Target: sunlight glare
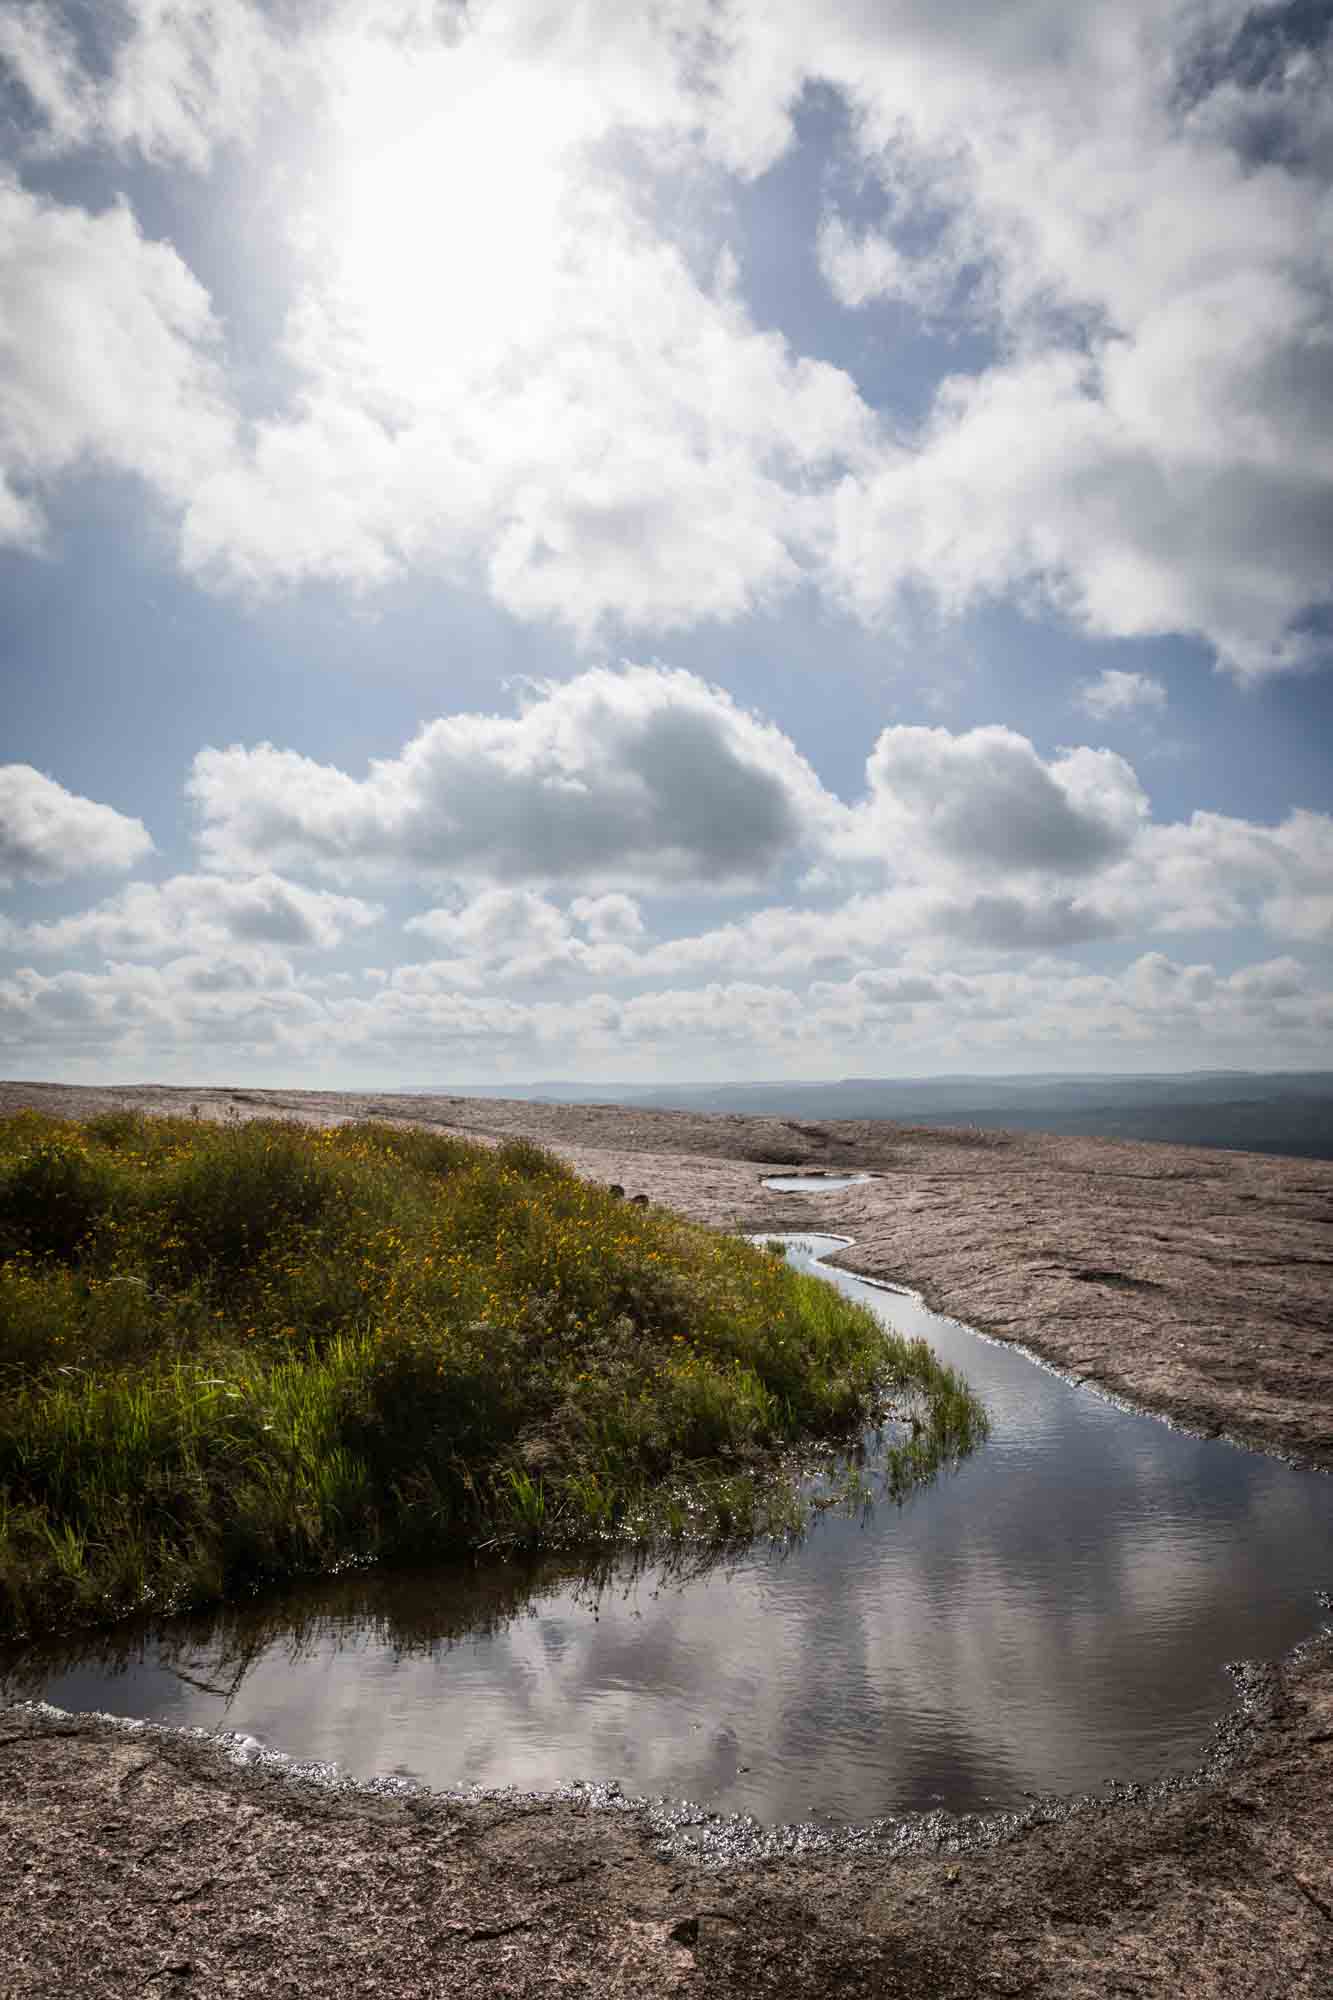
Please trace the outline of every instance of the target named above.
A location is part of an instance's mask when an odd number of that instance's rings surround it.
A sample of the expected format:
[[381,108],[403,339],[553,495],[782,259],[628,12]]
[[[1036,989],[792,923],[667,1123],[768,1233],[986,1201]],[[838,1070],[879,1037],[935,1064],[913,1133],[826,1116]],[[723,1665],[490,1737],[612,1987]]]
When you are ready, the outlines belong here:
[[318,228],[340,324],[356,340],[370,369],[386,388],[419,393],[469,374],[474,363],[494,364],[496,353],[533,340],[549,321],[561,255],[563,202],[572,188],[575,151],[582,135],[578,101],[568,88],[496,56],[482,41],[408,62],[400,52],[371,52],[348,74],[340,106],[341,157]]

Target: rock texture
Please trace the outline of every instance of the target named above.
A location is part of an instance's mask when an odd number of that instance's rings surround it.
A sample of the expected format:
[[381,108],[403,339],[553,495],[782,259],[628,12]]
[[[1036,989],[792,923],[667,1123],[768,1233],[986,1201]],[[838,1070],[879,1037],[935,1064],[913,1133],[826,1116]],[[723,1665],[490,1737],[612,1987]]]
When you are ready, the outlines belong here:
[[789,2000],[970,2000],[988,1994],[1075,2000],[1176,1991],[1203,2000],[1327,2000],[1333,1958],[1333,1645],[1268,1680],[1221,1767],[1195,1786],[1031,1820],[991,1844],[969,1849],[937,1815],[938,1850],[885,1859],[840,1852],[707,1869],[670,1851],[647,1812],[527,1796],[390,1798],[323,1788],[232,1760],[215,1745],[157,1730],[128,1732],[104,1720],[0,1709],[0,1996],[96,2000],[147,1994],[377,2000],[568,1995],[608,2000],[645,1996],[789,1996]]

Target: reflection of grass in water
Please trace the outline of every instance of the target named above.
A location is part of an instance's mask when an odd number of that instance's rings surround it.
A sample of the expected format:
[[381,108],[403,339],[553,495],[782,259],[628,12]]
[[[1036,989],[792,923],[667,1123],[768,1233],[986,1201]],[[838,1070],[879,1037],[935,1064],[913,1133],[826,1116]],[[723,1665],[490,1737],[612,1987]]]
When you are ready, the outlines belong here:
[[[35,1695],[51,1680],[83,1666],[113,1678],[152,1657],[192,1686],[230,1702],[259,1660],[278,1647],[293,1667],[318,1651],[369,1642],[408,1656],[498,1633],[559,1593],[593,1611],[608,1592],[630,1593],[651,1574],[654,1592],[679,1591],[736,1561],[759,1534],[770,1536],[788,1553],[801,1546],[825,1516],[870,1518],[884,1500],[900,1506],[966,1457],[988,1434],[985,1413],[958,1376],[916,1340],[912,1363],[933,1385],[930,1394],[914,1382],[878,1411],[876,1427],[851,1449],[794,1452],[777,1461],[720,1475],[686,1477],[645,1504],[632,1528],[638,1540],[543,1555],[519,1548],[504,1558],[439,1566],[427,1572],[378,1564],[174,1619],[166,1626],[135,1620],[96,1634],[48,1638],[0,1660],[0,1692],[13,1700]],[[730,1537],[716,1532],[721,1518],[734,1523]]]
[[[126,1620],[110,1631],[45,1638],[0,1660],[0,1693],[14,1700],[36,1695],[54,1679],[83,1667],[114,1678],[151,1659],[197,1689],[230,1703],[260,1659],[276,1650],[294,1667],[321,1651],[369,1643],[410,1657],[497,1633],[559,1594],[593,1611],[612,1592],[627,1596],[651,1575],[654,1594],[681,1590],[736,1561],[761,1533],[775,1538],[786,1553],[798,1548],[826,1515],[869,1517],[885,1498],[899,1505],[965,1456],[985,1434],[985,1416],[960,1384],[958,1397],[924,1398],[913,1388],[906,1401],[882,1413],[882,1426],[854,1449],[790,1455],[780,1463],[750,1467],[706,1481],[688,1477],[644,1507],[633,1526],[638,1541],[548,1555],[519,1549],[502,1559],[440,1566],[427,1572],[381,1564],[173,1619],[168,1625]],[[736,1524],[729,1538],[716,1533],[719,1517]],[[932,1430],[928,1412],[940,1412]]]
[[490,1151],[449,1135],[374,1125],[317,1130],[273,1124],[221,1127],[113,1113],[81,1127],[26,1114],[0,1122],[0,1630],[109,1619],[149,1605],[199,1602],[345,1561],[662,1538],[718,1542],[799,1531],[809,1507],[780,1453],[800,1441],[855,1436],[882,1391],[919,1400],[918,1430],[901,1451],[901,1491],[966,1443],[966,1393],[921,1343],[903,1342],[835,1288],[746,1243],[616,1199],[523,1140]]
[[608,1590],[632,1591],[651,1569],[657,1588],[682,1588],[732,1559],[735,1550],[683,1545],[652,1553],[645,1548],[547,1556],[527,1554],[479,1563],[445,1565],[427,1572],[382,1565],[309,1581],[275,1593],[173,1618],[166,1626],[135,1619],[108,1630],[44,1638],[0,1661],[0,1688],[10,1700],[35,1695],[53,1679],[83,1667],[114,1678],[151,1659],[169,1668],[188,1684],[230,1700],[262,1657],[277,1648],[292,1666],[331,1646],[373,1644],[411,1656],[500,1632],[559,1592],[592,1609]]
[[545,1554],[512,1545],[507,1556],[422,1570],[364,1566],[157,1625],[135,1620],[96,1635],[47,1638],[0,1661],[0,1689],[10,1700],[36,1694],[54,1678],[84,1666],[114,1677],[151,1657],[202,1691],[230,1701],[260,1658],[279,1647],[292,1666],[326,1647],[369,1641],[410,1656],[499,1632],[559,1593],[593,1609],[610,1590],[629,1594],[651,1573],[655,1592],[683,1589],[732,1563],[762,1534],[790,1552],[800,1546],[826,1515],[869,1518],[884,1500],[899,1506],[964,1459],[988,1434],[986,1414],[955,1370],[938,1361],[925,1342],[893,1338],[907,1366],[885,1389],[873,1429],[852,1447],[799,1451],[721,1474],[695,1469],[645,1501],[623,1530],[635,1539]]
[[989,1421],[983,1407],[954,1368],[939,1361],[924,1338],[904,1343],[910,1351],[908,1382],[911,1390],[897,1418],[910,1435],[888,1444],[883,1458],[882,1485],[889,1497],[899,1501],[937,1475],[940,1470],[969,1456],[989,1435]]

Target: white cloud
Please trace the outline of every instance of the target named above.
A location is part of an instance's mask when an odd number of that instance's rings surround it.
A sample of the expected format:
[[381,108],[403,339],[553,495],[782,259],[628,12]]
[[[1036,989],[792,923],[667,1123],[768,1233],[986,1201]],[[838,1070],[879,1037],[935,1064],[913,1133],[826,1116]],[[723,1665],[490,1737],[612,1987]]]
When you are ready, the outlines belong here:
[[796,909],[786,906],[767,907],[726,925],[660,942],[642,954],[641,961],[651,977],[680,978],[719,968],[772,977],[832,970],[880,951],[881,941],[893,937],[894,898],[881,896],[854,896],[834,908]]
[[1044,761],[1027,738],[999,727],[963,732],[892,728],[882,733],[868,762],[869,797],[849,810],[825,793],[811,811],[809,827],[869,888],[838,891],[830,870],[809,906],[773,903],[713,927],[655,939],[640,910],[623,897],[574,898],[567,907],[528,889],[494,888],[410,919],[406,927],[449,953],[411,971],[422,988],[514,984],[554,977],[622,983],[679,982],[718,974],[755,978],[825,979],[904,954],[975,963],[1002,956],[1077,952],[1085,944],[1135,936],[1263,927],[1278,937],[1316,943],[1332,936],[1333,816],[1297,812],[1276,827],[1204,813],[1180,823],[1154,823],[1135,773],[1118,755],[1081,746]]
[[198,479],[232,448],[233,433],[215,350],[217,331],[207,295],[171,246],[146,240],[126,206],[96,214],[46,201],[0,175],[0,534],[27,548],[39,546],[43,535],[42,490],[56,476],[93,461],[140,477],[171,501],[182,502]]
[[233,1060],[276,1053],[290,1064],[309,1048],[328,1016],[318,999],[295,984],[289,964],[270,951],[237,951],[212,955],[189,954],[160,966],[114,962],[96,974],[65,970],[48,976],[26,967],[0,979],[0,1051],[61,1066],[86,1059],[95,1066],[116,1061],[172,1067],[178,1054],[207,1067],[218,1054]]
[[243,881],[208,875],[179,875],[158,885],[135,883],[88,911],[53,922],[30,924],[20,936],[30,950],[59,953],[90,947],[111,958],[148,957],[187,952],[214,952],[234,945],[282,950],[332,950],[350,933],[371,926],[381,912],[360,900],[302,886],[268,872]]
[[90,105],[92,89],[80,62],[76,39],[51,6],[31,4],[9,8],[0,19],[0,62],[22,89],[35,117],[42,149],[58,153],[83,144],[93,123]]
[[1063,951],[1116,935],[1121,927],[1115,920],[1092,903],[1056,893],[1038,897],[983,892],[964,900],[940,903],[931,913],[931,928],[957,943],[986,952]]
[[1136,1003],[1159,1012],[1189,1011],[1199,1004],[1208,1002],[1216,993],[1218,983],[1212,966],[1205,964],[1181,965],[1160,952],[1149,952],[1135,960],[1124,977],[1123,986]]
[[839,810],[788,739],[691,674],[652,667],[589,670],[565,684],[535,690],[517,718],[455,714],[426,725],[396,759],[377,760],[364,780],[271,746],[200,752],[188,788],[201,813],[201,846],[212,865],[246,869],[270,860],[284,866],[511,883],[688,884],[705,887],[763,877],[807,840],[815,840]]
[[489,889],[457,910],[435,908],[408,920],[404,928],[454,952],[454,956],[401,972],[400,978],[430,985],[476,986],[488,983],[549,982],[560,975],[577,975],[585,979],[618,979],[642,977],[652,960],[629,947],[644,929],[637,902],[622,893],[575,897],[565,911],[546,898],[530,890]]
[[1270,1003],[1305,1001],[1310,984],[1308,971],[1296,958],[1284,957],[1243,968],[1231,976],[1226,983],[1226,990],[1237,997],[1243,1005],[1267,1012]]
[[861,813],[854,844],[879,847],[892,867],[909,875],[945,868],[983,879],[991,875],[1087,876],[1126,852],[1148,814],[1148,802],[1131,767],[1113,752],[1085,748],[1069,750],[1045,764],[1029,740],[1001,725],[955,733],[942,728],[898,726],[883,731],[868,761],[871,799]]
[[936,959],[1071,950],[1091,941],[1122,936],[1127,928],[1121,916],[1041,883],[1022,892],[970,889],[955,879],[951,893],[937,884],[918,883],[878,893],[856,894],[830,907],[762,909],[737,922],[668,940],[640,950],[622,976],[681,979],[718,969],[768,977],[823,979],[900,954]]
[[406,930],[422,934],[434,943],[473,951],[486,964],[510,954],[516,947],[541,949],[562,945],[570,936],[564,915],[554,904],[530,890],[488,890],[457,911],[437,907],[407,921]]
[[1275,1038],[1269,1050],[1274,1060],[1317,1054],[1318,1039],[1333,1018],[1333,996],[1293,959],[1269,961],[1223,976],[1209,963],[1184,964],[1160,953],[1148,953],[1115,974],[1089,974],[1072,967],[1038,963],[1022,971],[945,974],[934,978],[865,972],[840,985],[819,984],[810,990],[812,1020],[826,1035],[861,1036],[879,1020],[892,1023],[896,1048],[913,1055],[953,1048],[961,1055],[1006,1048],[1014,1053],[1044,1047],[1098,1050],[1101,1062],[1118,1043],[1170,1052],[1185,1066],[1195,1065],[1200,1049],[1244,1051],[1253,1062],[1265,1031]]
[[967,981],[954,977],[896,970],[859,972],[842,988],[824,985],[818,989],[819,1000],[824,1001],[852,995],[870,1011],[891,1013],[922,1003],[937,1004],[955,995],[970,991]]
[[573,900],[570,906],[571,917],[586,929],[591,940],[598,944],[623,942],[640,935],[645,927],[637,902],[622,893],[611,893],[598,897],[580,897]]
[[1051,1048],[1106,1064],[1118,1048],[1138,1060],[1316,1062],[1333,1022],[1333,994],[1291,957],[1262,961],[1223,975],[1212,965],[1149,952],[1113,975],[1038,960],[1023,970],[931,971],[886,967],[800,989],[749,979],[725,980],[684,991],[657,989],[619,1000],[598,991],[567,1000],[516,1000],[461,992],[400,972],[364,995],[324,982],[299,981],[270,954],[184,957],[159,967],[114,964],[99,974],[20,972],[0,980],[0,1051],[102,1073],[117,1065],[195,1072],[244,1060],[253,1068],[287,1075],[296,1057],[362,1065],[412,1081],[447,1078],[453,1065],[469,1074],[530,1074],[533,1065],[587,1065],[606,1074],[648,1063],[655,1074],[835,1074],[847,1067],[880,1074],[1049,1059]]
[[[291,318],[287,356],[310,386],[297,407],[256,424],[252,444],[194,484],[182,526],[184,561],[196,571],[254,588],[311,577],[372,584],[409,567],[482,577],[495,597],[522,618],[560,621],[587,639],[610,617],[655,630],[737,616],[773,601],[799,583],[827,534],[827,496],[847,462],[864,458],[876,426],[846,375],[822,362],[791,356],[780,336],[753,328],[723,266],[711,282],[699,282],[678,250],[655,239],[608,186],[570,192],[529,256],[526,237],[500,262],[492,235],[460,246],[457,268],[422,258],[414,235],[386,253],[383,215],[369,217],[367,267],[344,278],[335,297],[308,297]],[[521,186],[540,185],[556,168],[538,160]],[[340,256],[355,240],[334,223]],[[322,494],[318,510],[303,505],[312,487]]]
[[[1023,1059],[1047,1036],[1087,1050],[1102,1036],[1174,1060],[1313,1060],[1330,1005],[1314,974],[1294,955],[1223,973],[1197,954],[1140,949],[1146,939],[1263,929],[1295,946],[1315,947],[1332,936],[1333,816],[1297,811],[1274,827],[1214,814],[1155,824],[1133,769],[1116,754],[1077,746],[1045,757],[1013,730],[886,728],[870,749],[865,796],[847,806],[824,789],[789,740],[689,674],[642,667],[587,671],[562,686],[532,689],[517,717],[444,717],[361,779],[272,748],[202,753],[192,780],[206,856],[218,871],[130,886],[77,916],[6,930],[8,951],[98,952],[107,962],[99,973],[16,971],[3,988],[6,1044],[76,1063],[99,1049],[126,1062],[188,1050],[192,1037],[271,1061],[379,1064],[412,1080],[438,1049],[478,1075],[492,1062],[518,1075],[651,1053],[679,1075],[726,1049],[734,1066],[827,1074],[839,1050],[854,1069]],[[406,921],[432,955],[362,979],[294,973],[287,954],[332,950],[377,920],[373,904],[274,873],[277,865],[439,883],[439,901]],[[79,862],[131,864],[150,845],[144,829],[20,768],[16,797],[45,800],[47,816],[10,814],[10,871],[50,876]],[[662,913],[680,923],[679,889],[750,896],[765,872],[781,866],[791,881],[812,856],[825,870],[809,906],[749,907],[715,927],[662,935]],[[1082,946],[1117,942],[1141,953],[1125,972],[1090,974],[1078,962]]]
[[27,764],[0,765],[0,885],[9,886],[15,878],[38,882],[56,882],[74,874],[126,870],[152,851],[154,845],[142,821],[72,792]]
[[13,285],[0,437],[0,530],[27,547],[39,540],[41,485],[89,459],[143,475],[179,517],[185,566],[217,582],[257,590],[312,577],[373,586],[409,566],[479,579],[522,617],[559,619],[587,636],[608,615],[658,629],[747,611],[797,584],[823,531],[811,502],[875,428],[847,377],[749,323],[727,258],[701,280],[677,247],[655,235],[593,146],[627,124],[651,135],[698,125],[693,69],[709,46],[709,22],[592,8],[589,19],[498,4],[473,23],[410,7],[335,6],[280,43],[255,9],[139,3],[108,78],[75,73],[75,45],[52,10],[36,7],[11,37],[10,56],[49,110],[52,146],[105,138],[203,165],[217,137],[244,135],[270,72],[319,99],[320,174],[286,179],[315,203],[291,214],[287,283],[295,292],[278,361],[298,386],[290,401],[243,426],[207,296],[169,245],[145,243],[126,209],[94,217],[9,188],[0,218]]
[[[85,64],[60,9],[35,2],[5,17],[0,50],[24,85],[47,150],[109,144],[203,168],[224,141],[252,147],[260,171],[299,121],[322,167],[290,178],[290,311],[278,357],[297,387],[251,427],[237,424],[206,297],[169,246],[145,242],[125,212],[90,217],[7,192],[16,317],[4,365],[0,532],[28,547],[39,537],[41,485],[91,459],[141,473],[180,515],[183,561],[198,574],[245,589],[323,578],[369,587],[408,568],[479,578],[518,616],[560,621],[586,639],[610,619],[659,630],[748,613],[811,581],[870,621],[922,589],[950,612],[995,595],[1046,604],[1109,636],[1196,633],[1240,676],[1311,665],[1327,648],[1305,614],[1328,599],[1333,500],[1328,323],[1333,240],[1328,41],[1299,46],[1239,1],[1131,0],[1113,10],[791,0],[436,7],[414,0],[350,0],[281,19],[242,0],[134,0],[100,67]],[[865,180],[884,195],[880,221],[827,214],[815,247],[837,299],[863,309],[889,295],[943,330],[988,330],[998,358],[979,373],[945,380],[918,435],[879,420],[845,372],[796,354],[747,315],[731,255],[701,257],[702,229],[675,240],[626,165],[626,136],[699,214],[729,176],[761,174],[791,142],[793,104],[812,80],[844,95]],[[275,90],[289,107],[281,121],[258,113]]]
[[[544,985],[565,974],[601,979],[637,976],[641,961],[624,946],[628,910],[638,922],[637,907],[624,895],[575,899],[568,912],[531,890],[489,889],[456,911],[437,907],[408,920],[405,930],[422,935],[454,956],[399,970],[399,984],[421,990],[541,981]],[[577,936],[573,924],[587,925],[589,935]]]
[[1144,673],[1107,668],[1095,679],[1080,684],[1078,705],[1097,720],[1104,721],[1140,710],[1160,712],[1167,707],[1167,692],[1161,681]]
[[[1320,645],[1299,623],[1303,610],[1328,598],[1327,548],[1333,525],[1333,459],[1322,419],[1333,384],[1327,337],[1330,259],[1327,165],[1290,146],[1256,162],[1209,113],[1200,40],[1229,103],[1246,93],[1225,52],[1249,10],[1143,1],[1113,10],[1004,9],[1014,26],[999,48],[996,19],[965,10],[884,9],[858,45],[859,72],[835,57],[829,71],[858,104],[863,157],[894,203],[894,222],[934,219],[925,266],[932,287],[970,284],[968,313],[993,327],[1004,357],[979,377],[946,385],[917,447],[888,454],[876,475],[845,490],[836,567],[853,602],[869,615],[907,581],[923,585],[952,607],[987,594],[1037,589],[1096,631],[1122,637],[1176,630],[1201,634],[1236,673],[1251,676],[1318,658]],[[1250,103],[1301,128],[1316,116],[1309,67],[1328,80],[1327,46],[1306,56],[1298,76],[1278,65],[1249,82]],[[913,282],[870,242],[857,252],[867,294],[877,273],[901,296]],[[850,239],[843,228],[829,271],[847,289]]]
[[1313,941],[1333,938],[1333,815],[1296,810],[1274,828],[1216,813],[1194,813],[1188,821],[1146,828],[1133,853],[1098,886],[1097,903],[1124,928],[1145,924],[1176,931],[1231,928],[1256,919],[1277,936]]
[[817,236],[818,265],[827,285],[841,304],[853,310],[882,299],[898,300],[926,313],[943,310],[953,289],[952,274],[922,258],[909,258],[882,232],[870,228],[854,233],[838,214],[825,215]]
[[98,69],[85,65],[71,17],[75,11],[43,0],[22,0],[0,16],[0,61],[21,86],[32,114],[27,146],[34,153],[61,154],[96,144],[136,150],[149,159],[205,169],[219,143],[251,135],[265,92],[279,81],[285,66],[282,41],[264,11],[247,0],[123,0],[114,8],[80,10],[82,34],[100,40]]
[[790,353],[780,335],[756,330],[739,299],[730,256],[692,261],[650,225],[605,144],[628,130],[650,148],[682,149],[697,175],[717,156],[747,171],[788,135],[785,105],[757,116],[744,140],[736,123],[702,115],[718,42],[709,6],[557,8],[499,1],[477,16],[453,15],[437,35],[403,9],[334,8],[305,55],[321,81],[326,170],[291,220],[300,276],[281,347],[301,389],[192,486],[182,525],[183,560],[196,572],[247,589],[318,577],[372,585],[409,567],[479,579],[519,617],[562,621],[586,638],[607,618],[658,629],[745,613],[797,585],[825,531],[814,499],[874,435],[875,423],[842,371]]

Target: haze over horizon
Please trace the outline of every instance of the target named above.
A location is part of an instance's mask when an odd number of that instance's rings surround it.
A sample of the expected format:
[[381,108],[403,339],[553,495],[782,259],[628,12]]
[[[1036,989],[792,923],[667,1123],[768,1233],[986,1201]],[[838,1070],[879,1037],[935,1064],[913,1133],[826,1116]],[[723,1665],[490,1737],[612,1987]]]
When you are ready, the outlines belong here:
[[639,1084],[1330,1069],[1333,1057],[1333,9],[1307,1],[1131,0],[1114,9],[851,0],[317,0],[276,8],[247,0],[23,0],[0,16],[0,1073],[27,1078],[401,1088],[429,1079]]

